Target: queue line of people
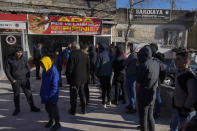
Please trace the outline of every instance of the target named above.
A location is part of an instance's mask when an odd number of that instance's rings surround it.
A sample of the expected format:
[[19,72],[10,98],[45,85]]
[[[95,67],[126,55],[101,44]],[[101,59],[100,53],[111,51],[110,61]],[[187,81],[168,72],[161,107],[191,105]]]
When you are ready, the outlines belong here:
[[[83,114],[87,113],[87,105],[89,101],[89,93],[88,84],[90,81],[89,77],[90,75],[94,84],[95,82],[95,77],[98,77],[102,93],[102,103],[104,108],[113,104],[119,104],[120,91],[123,96],[122,101],[123,105],[127,103],[126,92],[128,96],[129,105],[125,107],[128,109],[127,113],[134,113],[137,111],[139,114],[139,122],[140,126],[137,128],[143,131],[154,131],[155,127],[154,114],[159,115],[161,102],[158,88],[164,79],[165,75],[165,71],[164,56],[160,53],[158,53],[158,47],[154,44],[147,45],[140,49],[138,53],[135,52],[137,45],[133,44],[130,48],[130,54],[127,58],[124,54],[124,49],[121,45],[116,47],[115,52],[113,55],[109,52],[107,44],[103,43],[99,44],[98,52],[92,56],[88,53],[88,46],[86,45],[80,46],[78,43],[74,42],[70,50],[68,60],[66,63],[66,75],[68,84],[70,84],[70,100],[71,108],[69,111],[70,114],[75,115],[77,106],[77,97],[79,94],[81,105],[81,111]],[[191,60],[191,55],[187,50],[181,49],[176,53],[176,66],[178,70],[178,74],[176,78],[176,86],[173,99],[173,117],[170,125],[171,131],[178,131],[178,128],[188,126],[183,124],[191,119],[195,114],[197,100],[195,93],[196,77],[194,73],[189,69],[188,65]],[[58,56],[62,56],[61,51],[56,50],[56,56],[53,63],[50,57],[46,56],[40,59],[41,66],[44,70],[42,74],[42,83],[40,92],[42,103],[45,104],[45,108],[49,115],[49,121],[44,127],[51,127],[55,130],[60,128],[58,108],[57,106],[59,86],[63,85],[60,81],[61,77],[61,71],[58,66],[63,64]],[[16,48],[16,53],[12,58],[8,59],[5,71],[12,85],[14,93],[15,110],[13,115],[17,115],[20,111],[19,102],[19,95],[20,87],[22,87],[32,111],[37,113],[41,110],[34,105],[29,82],[30,72],[27,63],[22,56],[22,48]],[[115,97],[113,101],[111,99],[111,90],[112,86],[115,86]],[[112,72],[114,72],[113,83],[110,83],[111,80]],[[91,58],[95,58],[90,66]],[[16,73],[20,70],[22,69],[23,73]],[[155,108],[155,102],[157,103]]]

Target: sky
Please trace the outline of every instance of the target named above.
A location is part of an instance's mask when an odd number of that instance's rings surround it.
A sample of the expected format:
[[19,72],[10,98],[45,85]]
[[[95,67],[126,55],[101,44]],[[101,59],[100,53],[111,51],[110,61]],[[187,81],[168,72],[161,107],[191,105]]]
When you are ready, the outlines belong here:
[[[176,9],[189,10],[197,10],[197,0],[177,0],[177,4]],[[148,8],[163,9],[170,9],[170,5],[168,1],[167,3],[168,0],[153,0],[155,1],[150,4],[147,4],[143,6],[141,5],[136,7],[139,8]],[[129,8],[129,0],[116,0],[117,8]]]

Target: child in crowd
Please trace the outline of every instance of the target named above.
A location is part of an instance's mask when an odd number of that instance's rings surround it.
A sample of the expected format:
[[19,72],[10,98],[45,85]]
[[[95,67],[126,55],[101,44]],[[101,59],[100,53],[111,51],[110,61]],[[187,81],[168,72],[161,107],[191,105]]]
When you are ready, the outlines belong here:
[[[40,92],[41,100],[44,105],[45,103],[45,108],[49,116],[49,122],[44,126],[47,128],[52,127],[51,129],[52,131],[56,131],[57,129],[61,128],[61,126],[59,122],[59,113],[57,104],[58,100],[59,84],[59,74],[55,65],[53,65],[51,60],[50,57],[46,56],[41,59],[41,66],[43,69],[44,70],[42,74],[42,82]],[[55,120],[55,125],[54,123]]]

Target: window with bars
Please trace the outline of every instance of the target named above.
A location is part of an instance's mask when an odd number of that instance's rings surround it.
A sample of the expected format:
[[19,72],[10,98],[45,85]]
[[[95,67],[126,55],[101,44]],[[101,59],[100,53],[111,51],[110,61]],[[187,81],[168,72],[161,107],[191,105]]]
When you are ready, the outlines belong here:
[[170,46],[174,46],[178,44],[179,32],[180,31],[172,30],[165,30],[164,33],[164,45]]
[[121,30],[117,30],[117,33],[118,37],[122,37],[123,35],[123,31]]

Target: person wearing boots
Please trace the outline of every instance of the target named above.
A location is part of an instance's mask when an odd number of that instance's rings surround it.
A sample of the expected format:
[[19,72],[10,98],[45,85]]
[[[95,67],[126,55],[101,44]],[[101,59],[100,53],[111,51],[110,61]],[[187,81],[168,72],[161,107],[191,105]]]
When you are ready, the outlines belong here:
[[18,114],[20,111],[20,88],[22,88],[25,95],[30,106],[32,112],[40,112],[40,109],[35,106],[33,101],[33,97],[31,92],[30,81],[29,82],[30,74],[30,70],[27,62],[23,56],[23,51],[22,47],[16,47],[15,55],[9,58],[8,59],[5,68],[5,72],[12,86],[12,87],[14,94],[14,99],[15,109],[13,113],[13,116],[18,115]]
[[[41,59],[41,66],[43,69],[44,70],[42,74],[42,82],[41,86],[40,93],[42,104],[45,104],[45,108],[47,112],[49,117],[49,122],[44,126],[47,128],[52,127],[51,129],[52,131],[56,131],[57,129],[61,128],[61,126],[59,120],[59,113],[57,104],[58,100],[59,90],[59,74],[57,69],[55,65],[53,65],[51,60],[50,57],[46,56]],[[55,121],[55,125],[54,123]]]
[[113,62],[113,65],[112,65],[114,72],[115,89],[115,99],[114,104],[117,105],[118,105],[119,96],[120,92],[119,92],[121,88],[123,98],[123,102],[121,103],[126,104],[126,98],[125,83],[125,73],[126,75],[125,68],[125,63],[124,65],[126,58],[124,55],[124,50],[123,46],[120,46],[120,45],[116,47],[115,58]]

